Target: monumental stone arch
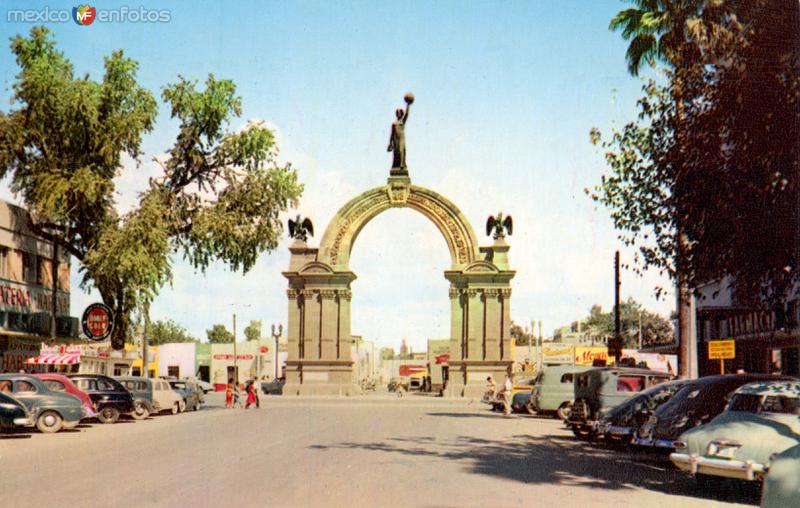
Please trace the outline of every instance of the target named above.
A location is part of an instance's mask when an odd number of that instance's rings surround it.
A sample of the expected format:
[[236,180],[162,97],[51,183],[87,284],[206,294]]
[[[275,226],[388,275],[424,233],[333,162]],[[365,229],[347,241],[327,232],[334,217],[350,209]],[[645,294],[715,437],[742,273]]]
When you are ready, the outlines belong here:
[[[510,282],[515,273],[508,265],[509,246],[501,235],[491,246],[480,247],[474,231],[464,215],[452,202],[434,191],[412,184],[407,174],[389,177],[387,184],[364,192],[346,203],[333,218],[325,231],[318,248],[308,246],[304,240],[296,240],[290,247],[290,269],[282,274],[288,279],[288,357],[285,370],[286,376],[285,395],[350,395],[359,391],[354,378],[351,354],[351,283],[357,277],[349,268],[350,253],[360,232],[371,219],[389,208],[400,207],[413,209],[430,219],[444,237],[451,256],[451,267],[443,273],[450,283],[449,302],[451,313],[449,377],[445,392],[449,396],[480,396],[485,390],[485,379],[489,374],[500,380],[512,363],[510,344]],[[403,313],[401,301],[396,303],[398,315]]]

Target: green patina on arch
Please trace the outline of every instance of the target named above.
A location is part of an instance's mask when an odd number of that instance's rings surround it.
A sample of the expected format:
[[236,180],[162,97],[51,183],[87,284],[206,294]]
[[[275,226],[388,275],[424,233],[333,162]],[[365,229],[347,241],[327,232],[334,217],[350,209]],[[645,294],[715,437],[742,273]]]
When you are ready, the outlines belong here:
[[416,210],[431,220],[444,237],[450,252],[452,268],[459,269],[477,260],[479,256],[478,242],[473,229],[463,213],[451,202],[441,195],[429,189],[411,184],[405,181],[395,182],[390,181],[388,185],[377,187],[358,195],[343,206],[329,223],[320,243],[318,260],[327,264],[338,271],[348,269],[350,256],[354,242],[365,225],[373,218],[382,212],[393,207],[407,207]]

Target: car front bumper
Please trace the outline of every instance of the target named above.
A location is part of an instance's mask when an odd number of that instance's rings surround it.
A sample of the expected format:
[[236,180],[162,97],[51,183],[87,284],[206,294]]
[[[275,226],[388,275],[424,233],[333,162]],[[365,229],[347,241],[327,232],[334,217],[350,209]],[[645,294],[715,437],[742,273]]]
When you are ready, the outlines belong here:
[[703,456],[695,454],[673,453],[670,456],[671,461],[680,469],[695,474],[703,474],[751,481],[761,479],[766,476],[767,470],[766,466],[757,462],[718,458]]
[[14,419],[12,423],[16,426],[27,427],[32,427],[36,424],[32,416],[27,416],[25,417],[19,417]]
[[599,430],[602,434],[608,438],[618,439],[629,438],[634,433],[634,429],[631,427],[614,425],[610,423],[605,423],[600,425]]

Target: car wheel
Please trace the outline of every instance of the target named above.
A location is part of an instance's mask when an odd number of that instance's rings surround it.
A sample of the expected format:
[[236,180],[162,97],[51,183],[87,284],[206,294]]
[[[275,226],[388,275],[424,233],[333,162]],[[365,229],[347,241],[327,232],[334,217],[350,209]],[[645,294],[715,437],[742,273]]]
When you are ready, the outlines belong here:
[[140,401],[136,401],[134,404],[134,411],[132,414],[133,418],[137,420],[143,420],[147,418],[150,414],[148,409],[144,403]]
[[98,418],[102,423],[107,424],[115,423],[118,421],[120,414],[116,408],[108,406],[102,409],[98,414]]
[[178,414],[180,411],[180,404],[177,402],[175,402],[172,407],[171,412],[174,415]]
[[63,420],[59,414],[53,411],[44,411],[37,419],[36,425],[39,431],[43,433],[55,433],[62,429]]
[[557,409],[556,413],[559,419],[563,421],[567,421],[571,415],[572,411],[571,404],[567,402],[565,402]]
[[532,401],[530,400],[525,404],[525,408],[526,412],[530,415],[535,415],[536,413],[536,409]]
[[576,424],[572,426],[573,434],[579,439],[589,441],[593,439],[596,435],[596,432],[592,431],[593,430],[583,428],[580,424]]

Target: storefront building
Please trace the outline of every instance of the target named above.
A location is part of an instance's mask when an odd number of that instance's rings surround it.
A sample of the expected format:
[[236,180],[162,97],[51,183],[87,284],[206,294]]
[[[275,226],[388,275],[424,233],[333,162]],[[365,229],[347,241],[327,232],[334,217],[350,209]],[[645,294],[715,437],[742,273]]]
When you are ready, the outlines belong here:
[[[143,374],[142,348],[141,344],[129,344],[125,343],[125,350],[133,356],[133,360],[131,366],[131,376],[142,376]],[[159,358],[159,346],[150,345],[147,350],[148,352],[148,369],[150,378],[155,378],[159,376],[159,366],[158,362]]]
[[[229,379],[237,379],[239,384],[255,377],[261,378],[274,375],[274,353],[265,341],[236,342],[235,360],[234,356],[234,345],[230,343],[224,344],[211,344],[211,362],[212,382],[217,390],[224,390]],[[238,372],[238,376],[234,373]]]
[[[784,306],[771,311],[755,310],[739,304],[733,299],[727,280],[703,286],[699,291],[696,308],[698,366],[700,376],[741,371],[749,373],[778,373],[800,377],[800,300],[791,300]],[[708,358],[709,341],[734,340],[735,357],[723,361]]]
[[159,366],[159,371],[164,375],[173,377],[177,379],[195,376],[196,370],[196,356],[195,343],[168,343],[161,345],[160,349]]
[[[25,369],[32,371],[41,371],[44,367],[26,364],[26,359],[41,355],[41,343],[74,343],[78,335],[78,319],[70,316],[70,275],[69,256],[32,233],[30,218],[26,211],[19,207],[0,201],[0,372],[15,372]],[[51,329],[55,315],[55,330]],[[54,331],[56,340],[52,340]]]
[[197,343],[195,346],[195,353],[196,377],[206,382],[211,382],[211,344],[205,343]]
[[35,355],[27,357],[24,361],[26,371],[67,373],[98,374],[112,376],[127,376],[132,374],[132,364],[138,359],[141,363],[141,352],[126,350],[115,351],[111,348],[110,341],[96,344],[60,344],[52,345],[45,343],[41,343]]

